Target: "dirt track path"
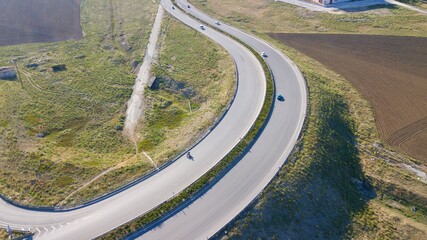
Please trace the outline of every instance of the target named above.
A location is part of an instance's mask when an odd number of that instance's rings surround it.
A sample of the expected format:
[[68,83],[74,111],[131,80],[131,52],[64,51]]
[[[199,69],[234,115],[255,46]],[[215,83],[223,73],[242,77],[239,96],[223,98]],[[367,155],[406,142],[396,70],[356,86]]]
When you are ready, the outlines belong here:
[[160,4],[159,6],[155,21],[153,25],[143,62],[136,77],[135,82],[130,100],[128,101],[123,133],[133,141],[137,140],[136,139],[136,131],[137,125],[139,121],[143,115],[144,111],[144,101],[143,103],[144,89],[145,85],[147,84],[150,78],[150,73],[151,65],[156,54],[156,47],[161,29],[161,24],[163,16],[164,10]]

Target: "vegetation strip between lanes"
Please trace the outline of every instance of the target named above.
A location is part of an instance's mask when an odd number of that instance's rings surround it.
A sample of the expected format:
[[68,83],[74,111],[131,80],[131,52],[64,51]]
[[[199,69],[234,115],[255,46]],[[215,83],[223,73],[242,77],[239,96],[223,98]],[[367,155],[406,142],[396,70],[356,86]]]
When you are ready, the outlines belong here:
[[[257,58],[263,68],[267,83],[266,93],[264,103],[260,113],[250,130],[240,142],[215,166],[187,188],[179,193],[173,198],[163,203],[149,212],[135,219],[130,221],[111,231],[97,238],[98,239],[109,239],[132,238],[132,233],[138,235],[155,227],[158,222],[173,215],[177,211],[187,206],[205,192],[233,167],[244,155],[247,151],[254,143],[261,133],[267,123],[272,111],[274,99],[275,89],[273,76],[267,64],[261,56],[250,46],[231,35],[220,30],[216,29],[218,31],[238,42],[251,51]],[[205,24],[210,25],[203,21],[195,19]],[[194,18],[193,16],[189,15],[190,17]]]

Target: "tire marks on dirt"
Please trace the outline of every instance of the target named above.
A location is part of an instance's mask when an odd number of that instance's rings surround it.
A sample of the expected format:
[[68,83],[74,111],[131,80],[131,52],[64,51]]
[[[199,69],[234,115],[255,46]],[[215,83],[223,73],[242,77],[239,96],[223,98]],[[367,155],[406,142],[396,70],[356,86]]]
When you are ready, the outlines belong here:
[[403,143],[416,136],[422,132],[427,130],[427,117],[425,117],[400,129],[393,133],[386,141],[389,145],[400,147]]

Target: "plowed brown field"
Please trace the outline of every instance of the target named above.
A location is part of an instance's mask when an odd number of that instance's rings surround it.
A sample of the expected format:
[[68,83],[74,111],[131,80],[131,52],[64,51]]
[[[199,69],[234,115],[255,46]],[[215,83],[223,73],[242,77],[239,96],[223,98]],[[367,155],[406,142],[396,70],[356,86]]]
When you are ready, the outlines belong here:
[[25,43],[44,42],[62,41],[70,39],[79,39],[83,36],[80,24],[80,0],[27,0],[0,0],[0,46]]
[[351,82],[371,103],[375,112],[377,125],[382,139],[387,143],[399,149],[403,152],[418,159],[427,161],[427,38],[388,36],[356,35],[321,34],[293,34],[271,33],[270,36],[316,60],[338,73]]

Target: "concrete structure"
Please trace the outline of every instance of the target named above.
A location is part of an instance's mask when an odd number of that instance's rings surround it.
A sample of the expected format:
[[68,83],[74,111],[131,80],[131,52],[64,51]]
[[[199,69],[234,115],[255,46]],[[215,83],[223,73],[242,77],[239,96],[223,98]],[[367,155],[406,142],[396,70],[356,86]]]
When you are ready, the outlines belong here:
[[318,3],[324,5],[328,5],[336,3],[347,2],[353,1],[351,0],[313,0],[313,2]]
[[0,67],[0,79],[12,79],[16,77],[16,71],[14,67]]

